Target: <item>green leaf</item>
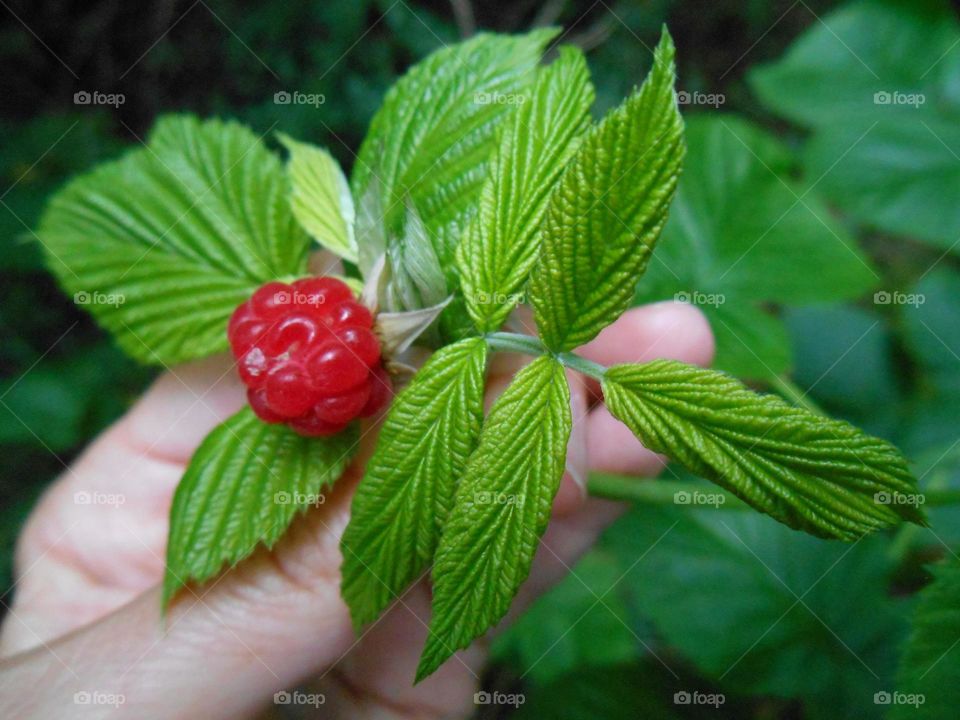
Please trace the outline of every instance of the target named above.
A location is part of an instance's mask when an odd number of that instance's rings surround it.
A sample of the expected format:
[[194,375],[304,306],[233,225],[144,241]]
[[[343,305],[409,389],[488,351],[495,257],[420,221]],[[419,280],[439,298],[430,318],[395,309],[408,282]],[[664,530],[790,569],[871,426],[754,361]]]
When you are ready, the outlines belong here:
[[771,303],[808,303],[859,297],[878,282],[878,276],[848,232],[832,217],[822,200],[792,177],[796,164],[787,147],[761,128],[736,116],[693,117],[686,124],[688,151],[683,175],[656,253],[637,290],[637,302],[683,298],[696,305],[708,316],[717,336],[717,367],[732,374],[752,378],[766,378],[786,371],[790,361],[789,339],[781,322],[768,311]]
[[337,162],[327,150],[297,141],[280,133],[279,138],[290,154],[287,168],[291,187],[290,201],[293,213],[300,224],[319,244],[341,257],[354,263],[358,260],[357,244],[354,235],[355,212],[349,186]]
[[262,423],[249,408],[245,408],[210,433],[197,450],[175,493],[171,512],[163,601],[164,607],[179,588],[189,581],[203,582],[218,573],[225,564],[234,565],[252,553],[260,543],[270,548],[284,532],[297,512],[323,502],[322,490],[338,479],[349,462],[356,443],[356,432],[347,431],[328,438],[307,438],[298,435],[284,425]]
[[388,93],[363,142],[351,180],[354,198],[361,198],[375,177],[381,188],[387,226],[393,234],[401,234],[406,198],[410,199],[423,218],[444,268],[451,271],[452,251],[477,202],[486,172],[486,164],[496,144],[495,127],[512,103],[525,94],[535,78],[534,70],[546,44],[558,31],[543,28],[521,36],[481,34],[459,44],[443,47],[412,68]]
[[921,592],[912,623],[912,631],[902,658],[896,691],[908,695],[922,694],[924,702],[917,707],[905,701],[893,706],[891,717],[897,720],[912,718],[931,720],[955,716],[960,700],[960,657],[957,650],[957,640],[960,635],[960,563],[954,559],[931,567],[935,580]]
[[594,93],[583,53],[572,47],[563,47],[559,58],[550,66],[540,69],[529,99],[517,106],[504,122],[496,153],[489,165],[489,172],[480,197],[479,208],[457,249],[457,264],[468,311],[480,332],[496,331],[519,300],[518,296],[536,259],[539,246],[538,234],[551,191],[578,145],[579,137],[589,124]]
[[231,312],[265,281],[305,272],[309,240],[295,221],[286,198],[288,190],[281,163],[252,132],[240,125],[213,120],[202,123],[190,116],[172,116],[159,121],[146,146],[73,181],[52,199],[37,230],[51,267],[64,287],[108,329],[127,353],[142,362],[171,364],[212,354],[227,348],[226,324]]
[[[853,545],[828,542],[795,532],[759,514],[690,505],[663,507],[637,505],[602,537],[600,547],[619,558],[621,593],[632,598],[631,614],[652,622],[662,644],[651,647],[678,673],[685,666],[673,659],[683,656],[714,682],[721,682],[729,703],[731,693],[801,699],[803,703],[802,717],[817,720],[844,718],[879,718],[885,708],[873,705],[873,693],[891,687],[896,665],[896,648],[906,629],[900,601],[889,596],[888,586],[891,569],[889,537],[877,533]],[[751,717],[749,712],[728,717]]]
[[394,400],[365,473],[353,500],[351,519],[342,539],[343,561],[342,594],[350,608],[354,624],[359,627],[373,620],[426,569],[433,557],[445,519],[453,502],[455,489],[480,432],[483,415],[483,391],[488,344],[481,338],[471,338],[445,347],[435,353],[410,384]]
[[858,2],[847,5],[812,24],[779,61],[756,68],[748,79],[764,104],[774,112],[815,130],[806,150],[806,164],[812,177],[818,178],[821,192],[853,217],[868,226],[923,239],[943,248],[951,248],[960,232],[960,210],[948,189],[960,183],[960,167],[953,156],[960,144],[960,92],[960,64],[953,52],[960,39],[960,27],[950,3],[940,0],[920,0],[909,2]]
[[468,645],[504,616],[517,590],[529,574],[536,549],[547,524],[553,500],[564,472],[567,443],[571,428],[570,394],[562,365],[552,358],[544,355],[519,372],[513,382],[492,407],[481,434],[478,446],[467,465],[437,550],[433,572],[433,613],[429,635],[417,673],[417,682],[434,672],[453,652]]
[[554,350],[568,350],[587,342],[625,311],[632,300],[638,278],[643,273],[666,217],[677,181],[684,150],[683,128],[673,87],[675,77],[674,46],[666,29],[655,52],[653,67],[643,86],[587,133],[550,198],[543,227],[540,259],[531,276],[530,295],[539,329],[547,346]]
[[609,410],[635,433],[647,448],[666,454],[690,470],[730,491],[755,508],[792,527],[819,536],[850,540],[904,519],[923,524],[915,481],[898,451],[887,442],[869,436],[845,422],[825,418],[791,406],[778,397],[757,395],[729,376],[667,359],[640,365],[619,365],[608,369],[603,382],[603,394]]

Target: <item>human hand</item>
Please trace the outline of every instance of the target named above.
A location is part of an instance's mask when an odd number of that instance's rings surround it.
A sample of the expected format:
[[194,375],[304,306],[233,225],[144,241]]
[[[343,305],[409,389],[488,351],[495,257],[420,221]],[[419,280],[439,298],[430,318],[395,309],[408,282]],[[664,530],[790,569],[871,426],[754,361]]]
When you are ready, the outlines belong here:
[[[123,700],[115,712],[141,718],[249,718],[271,704],[274,692],[306,682],[325,699],[324,717],[467,717],[486,653],[482,641],[459,653],[422,684],[410,686],[429,619],[429,585],[422,579],[358,639],[354,637],[347,609],[339,595],[340,537],[348,519],[350,498],[373,446],[374,427],[365,427],[358,456],[321,506],[299,516],[273,550],[258,549],[250,558],[205,584],[181,591],[164,621],[161,617],[159,583],[163,574],[169,508],[174,490],[194,450],[209,430],[243,406],[243,389],[226,358],[214,358],[165,373],[126,416],[106,431],[46,493],[28,521],[18,546],[16,595],[0,633],[0,716],[21,718],[98,717],[113,709],[95,701]],[[626,427],[593,401],[600,389],[580,376],[570,375],[574,428],[568,449],[567,470],[554,504],[553,519],[512,613],[516,613],[561,576],[620,510],[618,504],[587,498],[584,487],[589,470],[654,476],[663,460],[641,446]],[[604,365],[665,357],[705,365],[712,359],[713,339],[703,314],[688,304],[662,303],[631,310],[578,353]],[[505,388],[522,361],[513,355],[498,355],[492,363],[488,401]]]

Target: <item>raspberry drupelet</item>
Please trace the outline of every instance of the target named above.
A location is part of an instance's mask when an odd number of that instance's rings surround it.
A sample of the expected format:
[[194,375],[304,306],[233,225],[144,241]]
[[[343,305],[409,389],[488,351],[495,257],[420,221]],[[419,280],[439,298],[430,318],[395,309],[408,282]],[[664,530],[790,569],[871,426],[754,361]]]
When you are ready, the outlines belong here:
[[228,325],[228,337],[240,376],[248,389],[248,401],[257,416],[267,423],[286,423],[299,434],[307,436],[325,436],[337,433],[355,418],[373,416],[390,397],[390,380],[381,363],[381,348],[373,329],[373,318],[369,310],[358,301],[345,283],[332,277],[312,277],[289,284],[271,282],[264,285],[234,311]]

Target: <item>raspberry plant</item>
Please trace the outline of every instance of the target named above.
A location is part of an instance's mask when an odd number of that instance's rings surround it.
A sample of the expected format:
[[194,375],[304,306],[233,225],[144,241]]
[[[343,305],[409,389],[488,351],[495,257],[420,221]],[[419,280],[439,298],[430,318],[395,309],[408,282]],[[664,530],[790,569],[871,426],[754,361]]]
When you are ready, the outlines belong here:
[[[896,448],[851,426],[755,393],[723,373],[665,360],[603,368],[573,353],[629,308],[665,221],[684,156],[683,126],[674,91],[674,46],[665,30],[646,82],[598,123],[590,118],[594,95],[584,56],[574,47],[560,47],[551,63],[541,59],[556,30],[539,30],[523,36],[482,35],[432,54],[394,85],[373,121],[348,182],[329,152],[281,135],[290,158],[285,167],[254,133],[233,123],[178,116],[160,120],[147,145],[72,182],[51,201],[38,230],[54,271],[68,291],[114,293],[127,302],[89,307],[127,352],[143,362],[167,365],[232,349],[251,404],[206,437],[177,489],[171,513],[164,604],[187,581],[201,582],[249,555],[260,544],[272,546],[302,506],[274,502],[275,495],[309,498],[337,480],[357,447],[357,419],[385,404],[392,381],[409,375],[406,350],[413,340],[434,353],[394,398],[353,501],[352,518],[343,537],[342,592],[359,631],[429,569],[433,580],[433,615],[418,680],[502,619],[530,567],[561,479],[571,423],[566,368],[600,380],[606,405],[642,442],[794,529],[846,541],[903,520],[925,522],[912,503],[876,503],[875,494],[914,494],[916,483]],[[534,356],[484,417],[484,377],[491,354],[506,351]],[[307,263],[314,242],[342,257],[348,278],[309,277]],[[503,331],[521,300],[532,306],[539,336]],[[503,492],[525,500],[504,506],[480,500]]]

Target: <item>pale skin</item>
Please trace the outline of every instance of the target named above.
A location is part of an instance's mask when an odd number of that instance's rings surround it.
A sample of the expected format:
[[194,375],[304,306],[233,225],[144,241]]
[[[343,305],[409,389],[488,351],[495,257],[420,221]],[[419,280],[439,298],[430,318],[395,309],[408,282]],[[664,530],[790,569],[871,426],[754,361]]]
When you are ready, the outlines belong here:
[[[225,357],[181,366],[161,377],[124,417],[103,433],[47,491],[28,520],[17,547],[14,596],[0,633],[0,716],[19,719],[129,717],[141,720],[254,718],[270,712],[275,691],[298,686],[326,698],[320,714],[326,718],[416,718],[469,717],[486,654],[484,639],[458,653],[431,677],[413,688],[412,681],[429,618],[429,582],[424,577],[357,640],[339,592],[340,535],[348,520],[350,498],[373,446],[376,428],[366,427],[358,456],[322,506],[299,516],[271,552],[261,548],[245,561],[206,584],[189,587],[178,595],[164,624],[160,617],[160,590],[171,497],[193,451],[210,429],[243,406],[242,388]],[[516,613],[561,577],[621,509],[619,504],[587,498],[582,483],[591,469],[651,477],[661,469],[664,459],[645,449],[596,399],[597,388],[571,373],[573,429],[567,465],[550,524],[530,575],[511,612]],[[603,365],[668,358],[707,366],[713,358],[714,343],[707,321],[695,307],[676,303],[661,303],[630,310],[578,353]],[[487,403],[504,388],[525,358],[498,354],[491,367]],[[122,695],[122,705],[75,703],[77,692],[101,693],[100,702]],[[98,503],[78,504],[76,493],[98,494]]]

